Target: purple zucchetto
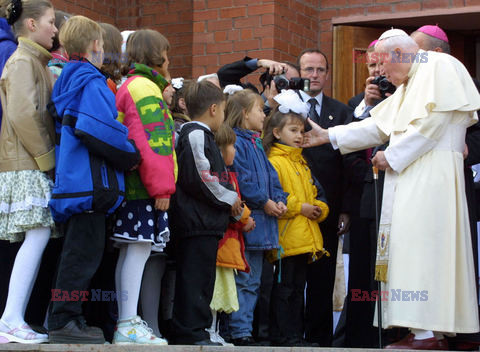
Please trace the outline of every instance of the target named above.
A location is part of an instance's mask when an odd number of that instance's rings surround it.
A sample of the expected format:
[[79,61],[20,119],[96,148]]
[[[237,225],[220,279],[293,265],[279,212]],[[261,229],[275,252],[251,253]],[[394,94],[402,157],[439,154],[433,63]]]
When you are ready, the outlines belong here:
[[416,30],[419,32],[421,32],[433,37],[441,40],[448,43],[449,41],[447,36],[445,32],[437,25],[425,25]]

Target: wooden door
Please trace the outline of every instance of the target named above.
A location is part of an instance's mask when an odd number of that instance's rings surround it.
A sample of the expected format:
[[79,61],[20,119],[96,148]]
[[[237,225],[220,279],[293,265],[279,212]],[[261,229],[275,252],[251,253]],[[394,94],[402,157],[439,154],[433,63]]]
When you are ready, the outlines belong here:
[[332,68],[333,72],[332,92],[334,98],[342,102],[347,103],[350,98],[364,91],[365,85],[365,81],[368,76],[368,72],[365,61],[361,58],[365,53],[368,46],[371,42],[379,37],[387,28],[360,27],[339,25],[334,27],[333,60]]

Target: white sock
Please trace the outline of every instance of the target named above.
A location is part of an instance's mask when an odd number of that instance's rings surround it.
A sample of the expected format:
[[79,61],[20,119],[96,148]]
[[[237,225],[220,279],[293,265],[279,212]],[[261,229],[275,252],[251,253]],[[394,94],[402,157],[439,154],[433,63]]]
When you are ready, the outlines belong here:
[[161,285],[166,266],[166,256],[160,255],[156,255],[154,256],[150,256],[146,263],[143,275],[142,284],[140,295],[142,314],[143,319],[147,322],[148,326],[152,329],[155,336],[162,337],[159,329],[158,318],[160,302]]
[[217,311],[213,310],[211,310],[212,318],[212,324],[210,328],[208,329],[210,333],[213,333],[217,331]]
[[121,270],[120,288],[122,292],[126,292],[128,299],[119,301],[119,303],[122,307],[119,311],[119,320],[124,320],[137,315],[137,308],[141,284],[144,268],[151,251],[151,244],[148,242],[135,242],[127,245],[125,258]]
[[[115,289],[118,295],[121,291],[121,274],[126,254],[127,245],[122,243],[119,249],[119,254],[115,270]],[[122,307],[121,300],[117,300],[118,312],[118,317],[122,316]],[[128,298],[128,293],[127,296]]]
[[429,330],[415,329],[410,329],[411,331],[415,336],[414,338],[417,340],[422,340],[434,337],[434,336],[433,332]]
[[24,316],[38,272],[44,250],[50,237],[50,228],[42,227],[26,231],[25,238],[16,256],[10,279],[7,302],[1,320],[13,327],[20,327],[25,323]]

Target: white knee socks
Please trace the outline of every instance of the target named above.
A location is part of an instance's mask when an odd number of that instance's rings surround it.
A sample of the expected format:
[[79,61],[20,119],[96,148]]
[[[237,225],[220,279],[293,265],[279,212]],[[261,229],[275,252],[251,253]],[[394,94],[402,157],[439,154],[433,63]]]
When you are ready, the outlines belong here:
[[116,276],[119,280],[116,284],[117,288],[122,292],[122,296],[126,294],[126,300],[119,300],[119,320],[124,320],[137,315],[137,308],[143,272],[144,270],[145,264],[151,252],[151,244],[148,242],[137,242],[126,245],[125,253],[124,257],[121,250],[119,260],[117,263]]
[[8,295],[6,306],[1,319],[6,322],[11,326],[17,327],[21,326],[25,323],[24,318],[25,312],[39,269],[43,253],[50,237],[50,228],[42,227],[26,231],[25,238],[16,256],[10,279]]

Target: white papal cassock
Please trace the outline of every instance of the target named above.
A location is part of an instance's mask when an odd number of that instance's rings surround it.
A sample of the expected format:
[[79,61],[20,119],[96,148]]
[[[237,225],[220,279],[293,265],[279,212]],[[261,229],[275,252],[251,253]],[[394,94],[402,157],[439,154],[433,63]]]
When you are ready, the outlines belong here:
[[398,326],[445,332],[470,333],[479,331],[474,268],[463,172],[463,156],[466,128],[478,120],[476,110],[480,109],[480,97],[465,67],[451,55],[419,51],[429,59],[413,63],[409,73],[408,82],[397,88],[396,92],[373,109],[370,117],[364,121],[328,129],[333,146],[337,145],[344,154],[389,142],[385,155],[392,169],[386,172],[380,228],[388,250],[386,258],[386,282],[382,284],[382,290],[388,291],[388,301],[383,302],[383,328]]

